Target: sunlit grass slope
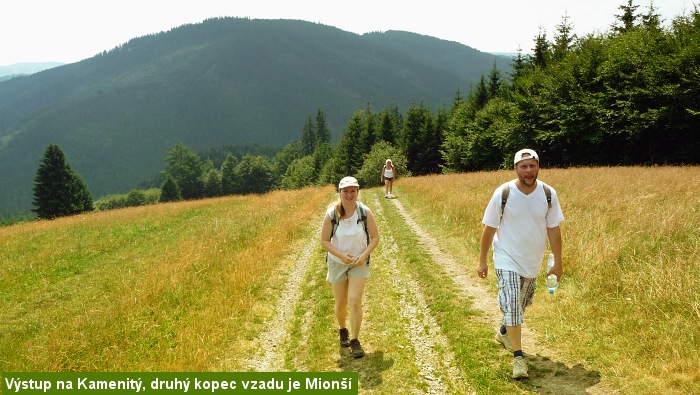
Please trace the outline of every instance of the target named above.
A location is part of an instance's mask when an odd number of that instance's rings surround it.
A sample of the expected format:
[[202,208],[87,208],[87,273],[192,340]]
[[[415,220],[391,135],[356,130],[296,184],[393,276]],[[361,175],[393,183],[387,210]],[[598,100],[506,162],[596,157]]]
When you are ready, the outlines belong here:
[[[540,171],[540,179],[552,185],[558,192],[566,219],[561,225],[564,242],[564,277],[556,294],[551,297],[541,285],[533,307],[526,313],[526,324],[544,334],[540,341],[606,375],[626,393],[700,393],[700,250],[700,167],[632,167],[628,168],[555,169]],[[462,259],[466,273],[475,273],[483,212],[489,198],[500,183],[516,177],[514,171],[502,171],[399,179],[395,186],[395,193],[417,220],[439,238],[444,247]],[[495,282],[495,277],[490,275],[489,282]]]
[[49,221],[41,221],[0,228],[0,371],[220,371],[222,361],[236,355],[242,341],[256,334],[245,331],[249,325],[262,320],[260,310],[273,304],[282,282],[280,261],[319,228],[324,206],[334,197],[331,187],[272,193],[262,196],[235,197],[116,210]]
[[[287,282],[293,256],[316,237],[324,209],[338,194],[330,187],[150,206],[0,227],[0,371],[211,371],[247,369],[244,359],[273,313]],[[542,169],[539,177],[558,191],[566,219],[562,224],[565,273],[559,290],[552,297],[540,286],[533,306],[526,313],[526,325],[541,334],[537,340],[558,354],[545,356],[583,363],[587,371],[601,373],[609,384],[627,394],[650,393],[679,394],[700,393],[700,262],[700,167]],[[444,379],[453,392],[475,387],[480,393],[513,393],[529,391],[510,380],[508,360],[466,301],[459,298],[451,282],[429,258],[380,188],[361,192],[378,217],[383,239],[373,256],[373,276],[366,293],[367,320],[362,336],[370,355],[359,361],[339,357],[332,310],[332,294],[326,281],[321,245],[314,246],[292,322],[289,344],[283,345],[285,369],[318,371],[359,370],[362,391],[377,393],[409,392],[427,385],[416,373],[421,369],[413,354],[413,330],[398,313],[410,290],[425,293],[425,313],[435,318],[447,340],[433,350],[438,357],[452,355],[463,381]],[[465,274],[474,276],[484,207],[497,185],[515,176],[512,170],[397,179],[394,192],[413,218],[436,238],[441,247],[463,264]],[[495,290],[494,273],[485,281]]]

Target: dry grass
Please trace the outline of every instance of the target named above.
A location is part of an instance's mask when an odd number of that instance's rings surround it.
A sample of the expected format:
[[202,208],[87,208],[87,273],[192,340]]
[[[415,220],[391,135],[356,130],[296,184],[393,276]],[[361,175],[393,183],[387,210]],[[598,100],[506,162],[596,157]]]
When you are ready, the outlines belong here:
[[0,360],[0,371],[197,371],[218,370],[220,361],[235,352],[246,336],[245,324],[254,317],[252,306],[261,299],[274,301],[274,295],[265,295],[269,286],[280,279],[276,274],[280,260],[296,246],[295,241],[321,220],[319,210],[329,199],[328,189],[308,189],[300,191],[277,192],[262,196],[235,197],[119,210],[0,228]]
[[[540,178],[554,187],[559,194],[566,219],[563,224],[565,277],[554,299],[547,299],[542,287],[535,303],[528,313],[528,325],[545,334],[543,340],[607,375],[627,393],[696,393],[700,391],[700,350],[698,346],[700,310],[700,207],[700,169],[696,167],[634,167],[630,168],[558,169],[541,170]],[[435,234],[440,234],[455,255],[462,254],[469,270],[476,264],[483,211],[489,197],[500,183],[514,177],[512,171],[404,179],[396,184],[397,194]]]
[[[224,366],[239,367],[236,356],[249,349],[285,285],[286,259],[317,230],[325,207],[336,195],[330,187],[117,210],[49,221],[37,221],[0,228],[0,364],[0,371],[218,371]],[[543,336],[538,339],[574,361],[582,361],[588,371],[599,372],[624,393],[700,394],[700,327],[700,264],[700,168],[696,167],[543,169],[539,177],[558,191],[567,220],[563,223],[565,276],[553,299],[540,287],[525,322]],[[394,190],[404,206],[472,274],[476,264],[483,211],[495,187],[515,175],[509,171],[398,179]],[[345,370],[364,366],[371,377],[360,376],[373,392],[382,392],[416,369],[406,348],[386,347],[392,352],[349,363],[337,357],[332,321],[332,299],[320,265],[309,272],[296,319],[286,366],[290,369]],[[382,270],[377,268],[375,284],[368,288],[368,333],[375,332],[377,341],[405,330],[395,326],[397,306],[391,283],[382,283]],[[437,299],[429,303],[436,318],[450,312],[440,323],[449,339],[458,339],[469,326],[450,317],[464,317],[436,275],[426,286]],[[376,253],[377,265],[395,261],[398,267],[414,267],[424,254],[413,242],[394,255],[382,243]],[[500,388],[511,384],[504,367],[480,370],[478,388]],[[382,199],[386,217],[379,220],[399,240],[414,240]],[[483,362],[485,351],[463,347],[453,351],[461,363]],[[320,246],[313,254],[313,261],[323,261]],[[416,279],[431,273],[429,265]],[[368,348],[378,347],[369,336]]]

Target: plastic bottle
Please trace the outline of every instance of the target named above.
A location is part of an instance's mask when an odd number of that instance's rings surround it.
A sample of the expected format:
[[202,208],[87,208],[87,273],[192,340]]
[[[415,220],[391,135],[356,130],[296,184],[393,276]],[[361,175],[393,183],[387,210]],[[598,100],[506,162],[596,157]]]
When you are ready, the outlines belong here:
[[[546,286],[548,287],[550,295],[554,293],[558,286],[558,280],[556,274],[550,274],[547,278],[546,282]],[[553,253],[550,253],[547,260],[547,272],[549,272],[554,265],[555,259]]]

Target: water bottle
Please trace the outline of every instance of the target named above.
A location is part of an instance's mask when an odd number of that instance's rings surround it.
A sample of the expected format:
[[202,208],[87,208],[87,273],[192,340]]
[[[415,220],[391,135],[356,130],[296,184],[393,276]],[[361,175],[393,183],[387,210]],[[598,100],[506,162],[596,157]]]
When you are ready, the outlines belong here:
[[[550,295],[551,293],[552,295],[558,286],[558,280],[556,274],[550,274],[547,278],[546,282],[546,286],[548,287]],[[547,260],[547,272],[549,272],[554,265],[555,261],[554,254],[550,253]]]

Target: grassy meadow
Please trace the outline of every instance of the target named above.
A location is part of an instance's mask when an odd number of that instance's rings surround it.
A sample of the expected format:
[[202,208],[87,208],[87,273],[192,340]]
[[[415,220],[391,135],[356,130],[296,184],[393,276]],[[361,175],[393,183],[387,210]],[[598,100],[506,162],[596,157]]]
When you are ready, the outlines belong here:
[[[54,220],[29,222],[0,228],[0,371],[198,371],[247,370],[246,360],[290,281],[288,275],[301,248],[317,238],[324,208],[337,196],[333,187],[326,187],[113,210]],[[526,313],[526,325],[538,334],[538,341],[556,351],[550,358],[580,362],[588,372],[598,372],[607,386],[622,394],[654,393],[675,394],[700,393],[700,294],[700,167],[628,167],[618,168],[542,169],[539,178],[555,187],[563,206],[564,276],[554,296],[539,286],[534,304]],[[361,393],[531,394],[548,392],[535,381],[513,382],[509,355],[493,341],[493,325],[486,325],[422,247],[391,201],[383,198],[383,188],[361,190],[361,198],[376,214],[382,242],[372,255],[372,277],[365,292],[365,317],[361,337],[367,356],[355,361],[338,348],[331,290],[325,279],[324,252],[316,242],[300,284],[284,343],[278,347],[286,371],[359,371]],[[440,247],[463,265],[464,274],[475,277],[484,206],[499,184],[514,177],[512,170],[397,179],[394,192],[413,218],[438,241]],[[591,376],[569,384],[572,393],[587,393]],[[495,304],[495,277],[491,271],[489,282]]]
[[284,268],[280,263],[320,222],[319,211],[332,197],[327,190],[313,189],[256,196],[234,197],[115,210],[48,221],[40,221],[0,228],[0,338],[0,371],[219,371],[223,362],[257,332],[248,331],[275,301],[273,278]]
[[[700,325],[700,225],[700,167],[629,167],[616,168],[541,169],[539,179],[553,186],[559,195],[566,220],[562,223],[564,276],[553,299],[541,287],[533,305],[526,314],[526,325],[543,334],[542,341],[557,349],[586,361],[586,365],[603,373],[624,393],[677,393],[681,394],[700,393]],[[443,246],[457,256],[463,255],[467,272],[475,271],[477,261],[483,211],[496,186],[515,177],[514,171],[502,171],[401,179],[395,184],[396,194],[419,222],[442,240]]]

